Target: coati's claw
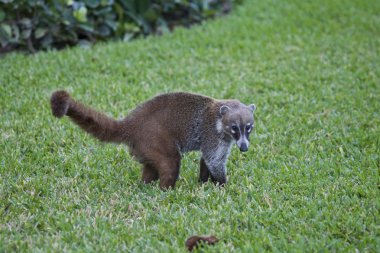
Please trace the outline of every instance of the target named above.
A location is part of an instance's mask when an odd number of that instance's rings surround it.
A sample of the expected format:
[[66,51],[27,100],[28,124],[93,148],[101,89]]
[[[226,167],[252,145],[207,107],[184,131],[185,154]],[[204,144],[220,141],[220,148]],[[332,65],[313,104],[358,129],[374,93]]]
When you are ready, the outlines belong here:
[[52,110],[52,114],[56,117],[60,118],[67,114],[67,113],[69,106],[69,104],[70,94],[63,90],[61,90],[53,93],[50,100]]

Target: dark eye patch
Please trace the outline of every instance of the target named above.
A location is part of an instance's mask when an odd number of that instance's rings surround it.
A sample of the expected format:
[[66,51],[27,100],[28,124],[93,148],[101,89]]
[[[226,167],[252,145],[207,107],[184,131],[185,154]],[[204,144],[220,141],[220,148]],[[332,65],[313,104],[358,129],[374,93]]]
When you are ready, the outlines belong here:
[[238,126],[234,125],[230,128],[235,132],[238,132],[239,130]]

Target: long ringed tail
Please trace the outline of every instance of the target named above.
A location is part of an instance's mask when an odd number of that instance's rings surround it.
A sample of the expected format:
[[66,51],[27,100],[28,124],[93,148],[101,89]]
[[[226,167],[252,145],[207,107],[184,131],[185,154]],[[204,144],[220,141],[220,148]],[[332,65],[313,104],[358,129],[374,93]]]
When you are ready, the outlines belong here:
[[69,93],[63,90],[61,90],[53,93],[50,100],[51,105],[52,113],[55,117],[60,118],[66,115],[76,124],[88,133],[95,137],[101,141],[108,142],[115,142],[117,143],[125,141],[127,136],[127,132],[123,123],[123,121],[119,121],[111,118],[104,114],[82,104],[76,101],[70,97]]

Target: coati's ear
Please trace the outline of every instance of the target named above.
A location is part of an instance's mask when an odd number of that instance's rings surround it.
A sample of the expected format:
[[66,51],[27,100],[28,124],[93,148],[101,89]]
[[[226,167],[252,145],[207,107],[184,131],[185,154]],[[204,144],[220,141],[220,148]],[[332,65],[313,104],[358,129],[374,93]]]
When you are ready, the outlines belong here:
[[254,104],[250,104],[249,107],[252,112],[254,112],[256,110],[256,106]]
[[231,108],[226,105],[224,105],[220,107],[220,113],[222,116],[226,114]]

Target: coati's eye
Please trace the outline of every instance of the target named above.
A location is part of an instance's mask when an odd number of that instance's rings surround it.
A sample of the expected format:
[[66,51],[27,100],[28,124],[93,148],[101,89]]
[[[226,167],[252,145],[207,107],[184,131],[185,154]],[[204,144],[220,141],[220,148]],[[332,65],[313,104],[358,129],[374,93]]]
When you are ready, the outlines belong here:
[[251,124],[247,124],[246,126],[246,130],[249,134],[250,133],[253,127],[253,125]]
[[236,125],[232,125],[231,130],[232,133],[234,133],[238,131],[239,130],[237,126]]

